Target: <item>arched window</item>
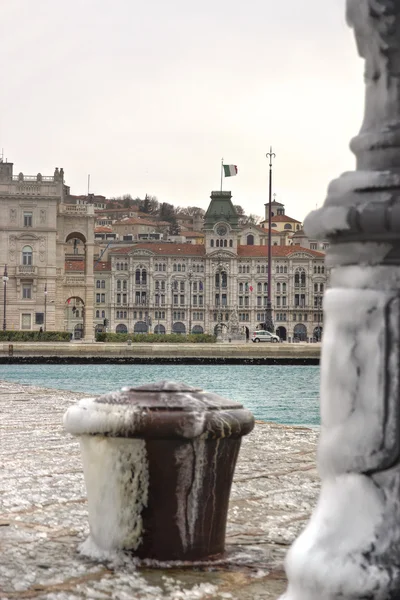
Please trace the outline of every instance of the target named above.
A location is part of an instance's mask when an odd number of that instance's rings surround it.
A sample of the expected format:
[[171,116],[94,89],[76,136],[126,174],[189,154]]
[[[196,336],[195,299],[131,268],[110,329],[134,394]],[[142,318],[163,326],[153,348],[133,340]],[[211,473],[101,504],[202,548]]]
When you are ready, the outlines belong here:
[[103,309],[101,313],[102,318],[105,318],[105,312]]
[[260,271],[260,265],[257,265],[257,272],[259,275]]
[[283,273],[283,266],[280,266],[280,273]]
[[22,264],[25,265],[32,265],[32,260],[33,254],[32,247],[28,246],[24,246],[22,250]]
[[211,239],[210,242],[210,246],[213,247],[214,247],[214,239]]
[[135,281],[136,285],[144,284],[144,286],[147,282],[147,273],[146,269],[140,267],[136,269],[135,274]]
[[173,265],[173,271],[177,271],[177,266],[175,262]]
[[248,235],[247,236],[247,245],[254,245],[254,235],[250,234]]
[[282,293],[286,293],[286,283],[282,283]]
[[98,310],[96,310],[96,318],[100,318],[100,311]]
[[223,243],[224,247],[227,247],[227,240],[225,240],[227,239],[223,240]]
[[116,264],[116,270],[120,270],[120,264],[118,261]]
[[287,222],[284,226],[285,231],[286,230],[290,230],[292,229],[292,225],[288,223]]
[[231,238],[229,241],[229,247],[231,247],[232,249],[233,245],[233,241]]
[[117,280],[117,290],[121,290],[121,280]]
[[276,284],[276,288],[278,289],[276,289],[277,293],[280,293],[281,289],[281,285],[279,282]]
[[218,238],[216,241],[216,247],[219,247],[220,240]]
[[305,286],[306,282],[306,275],[304,271],[302,271],[301,274],[301,285],[304,286]]
[[287,266],[284,266],[284,273],[287,273],[288,271]]
[[250,267],[251,266],[247,265],[246,270],[247,273],[250,273]]
[[258,283],[257,284],[257,293],[262,293],[262,283],[260,282]]
[[300,275],[297,271],[295,274],[295,285],[299,285],[300,283]]

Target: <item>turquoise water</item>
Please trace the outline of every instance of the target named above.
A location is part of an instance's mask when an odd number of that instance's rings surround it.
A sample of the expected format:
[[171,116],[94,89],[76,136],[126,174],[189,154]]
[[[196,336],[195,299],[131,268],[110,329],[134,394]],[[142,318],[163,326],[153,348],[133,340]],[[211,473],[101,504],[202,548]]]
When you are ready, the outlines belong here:
[[166,379],[184,382],[216,393],[242,403],[253,412],[256,419],[278,422],[282,424],[296,424],[316,426],[320,424],[319,411],[319,366],[259,365],[255,366],[241,365],[110,365],[79,365],[75,364],[63,365],[0,365],[0,379],[43,387],[95,394],[116,390],[126,385],[137,385]]

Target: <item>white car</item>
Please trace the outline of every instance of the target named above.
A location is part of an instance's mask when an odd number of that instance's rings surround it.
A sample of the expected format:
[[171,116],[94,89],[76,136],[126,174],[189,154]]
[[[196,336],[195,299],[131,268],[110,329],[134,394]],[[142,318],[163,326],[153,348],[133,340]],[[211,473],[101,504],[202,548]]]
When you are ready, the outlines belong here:
[[280,342],[280,338],[276,335],[264,330],[260,330],[258,331],[254,331],[251,338],[253,342],[270,342],[275,343]]

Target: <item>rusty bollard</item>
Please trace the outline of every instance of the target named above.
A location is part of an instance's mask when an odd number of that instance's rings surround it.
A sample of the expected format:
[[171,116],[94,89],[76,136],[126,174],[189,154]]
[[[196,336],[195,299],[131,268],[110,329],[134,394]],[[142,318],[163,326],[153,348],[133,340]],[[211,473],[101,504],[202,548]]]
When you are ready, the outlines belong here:
[[88,499],[90,534],[89,542],[101,551],[130,550],[136,557],[160,560],[200,560],[216,558],[224,552],[226,523],[230,490],[242,436],[248,434],[254,427],[254,416],[241,405],[211,393],[179,383],[164,381],[134,388],[127,387],[118,392],[79,401],[65,413],[64,424],[67,431],[80,437],[85,480]]

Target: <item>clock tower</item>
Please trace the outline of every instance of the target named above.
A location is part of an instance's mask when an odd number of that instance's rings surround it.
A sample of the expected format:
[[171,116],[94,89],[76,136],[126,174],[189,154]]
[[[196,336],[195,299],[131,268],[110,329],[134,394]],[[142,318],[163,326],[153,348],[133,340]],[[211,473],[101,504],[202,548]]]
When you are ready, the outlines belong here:
[[237,241],[239,228],[238,223],[238,216],[232,202],[231,192],[227,191],[213,191],[211,194],[211,201],[205,215],[203,229],[205,233],[206,254],[212,253],[222,248],[233,253],[237,254]]

